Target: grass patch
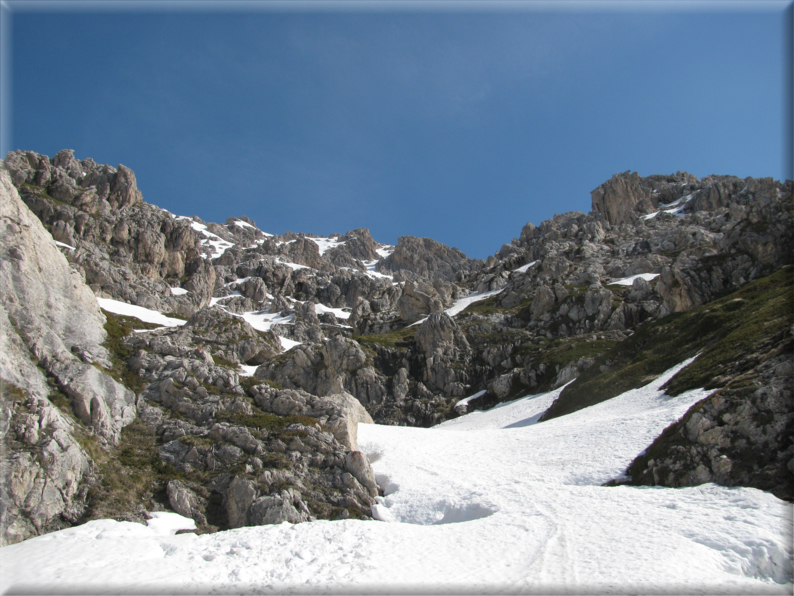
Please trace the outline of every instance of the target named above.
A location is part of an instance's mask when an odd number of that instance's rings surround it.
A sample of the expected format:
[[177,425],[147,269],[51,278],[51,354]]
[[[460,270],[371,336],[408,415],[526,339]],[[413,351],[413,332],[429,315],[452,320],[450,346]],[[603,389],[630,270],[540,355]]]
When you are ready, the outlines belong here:
[[141,420],[137,419],[121,431],[119,446],[105,449],[101,446],[95,437],[86,433],[78,433],[77,440],[95,463],[100,473],[100,481],[89,490],[89,506],[82,521],[89,521],[93,519],[130,519],[138,512],[154,510],[156,504],[152,501],[155,494],[164,490],[169,480],[182,476],[175,468],[161,461],[157,454],[157,438],[153,429],[147,427]]
[[73,416],[74,412],[71,401],[69,399],[64,393],[58,390],[53,390],[47,395],[50,402],[64,412]]
[[[567,414],[614,397],[626,391],[643,386],[680,362],[701,353],[698,359],[676,375],[664,387],[668,394],[677,395],[684,391],[700,387],[713,388],[724,386],[733,377],[752,364],[742,366],[741,362],[777,337],[787,333],[794,321],[792,288],[794,284],[794,266],[788,266],[769,276],[752,282],[736,292],[685,313],[675,313],[641,327],[635,334],[611,349],[564,391],[544,416],[544,420]],[[600,366],[608,366],[609,370],[601,373]]]
[[27,397],[27,392],[23,389],[10,382],[0,379],[0,394],[5,398],[9,398],[17,402],[24,402]]
[[[127,362],[133,355],[135,350],[123,342],[123,338],[130,334],[135,327],[129,325],[127,319],[132,318],[118,315],[102,310],[106,317],[105,329],[107,333],[107,337],[103,345],[109,350],[112,367],[108,369],[102,369],[117,381],[129,389],[138,394],[148,385],[148,381],[136,374],[128,367]],[[142,325],[150,325],[137,320],[133,319]]]
[[[514,353],[515,358],[531,363],[532,368],[539,372],[539,365],[545,365],[545,373],[536,377],[538,385],[532,391],[541,392],[550,391],[557,378],[558,371],[571,363],[575,363],[582,359],[597,359],[614,348],[619,343],[615,340],[607,339],[591,339],[593,334],[589,334],[566,338],[560,338],[553,340],[537,340],[522,344]],[[541,345],[540,341],[546,342]]]
[[289,434],[291,431],[286,431],[287,427],[293,424],[300,424],[306,426],[315,427],[318,425],[322,426],[316,418],[305,416],[281,416],[270,413],[244,414],[225,411],[218,411],[215,415],[216,420],[220,422],[227,422],[231,424],[267,431],[273,434]]
[[413,345],[416,331],[419,326],[409,327],[408,326],[385,333],[365,336],[359,335],[353,335],[351,339],[363,345],[373,345],[391,348],[407,348]]
[[219,355],[213,354],[212,355],[213,360],[216,366],[220,366],[231,369],[236,371],[238,368],[238,364],[227,359]]
[[461,313],[485,315],[504,313],[506,309],[499,304],[500,295],[495,295],[483,300],[474,302],[466,307]]
[[42,187],[27,183],[23,183],[21,187],[31,193],[41,198],[44,198],[51,201],[56,204],[66,206],[72,206],[67,203],[54,198],[49,195]]
[[497,294],[486,299],[475,302],[469,305],[461,312],[459,316],[466,314],[475,314],[483,316],[498,314],[507,315],[516,314],[521,318],[529,319],[529,317],[524,317],[523,312],[529,312],[532,303],[532,299],[525,299],[513,306],[509,307],[502,306],[500,302],[503,297],[502,294]]

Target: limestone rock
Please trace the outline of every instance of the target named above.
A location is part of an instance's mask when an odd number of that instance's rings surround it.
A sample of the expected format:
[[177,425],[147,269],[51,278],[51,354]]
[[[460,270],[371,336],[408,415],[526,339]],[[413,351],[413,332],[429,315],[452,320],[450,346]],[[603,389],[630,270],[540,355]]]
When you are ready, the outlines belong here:
[[593,210],[602,213],[609,224],[616,225],[633,222],[632,217],[636,218],[634,208],[641,200],[651,198],[651,189],[641,186],[641,181],[638,174],[627,171],[622,174],[617,174],[591,192]]
[[95,367],[81,362],[74,362],[66,364],[54,363],[49,370],[55,375],[62,390],[71,400],[74,412],[83,422],[114,445],[118,444],[121,429],[131,423],[136,417],[136,397],[134,393]]
[[481,265],[480,261],[466,258],[465,254],[458,249],[449,247],[429,238],[419,238],[408,236],[398,237],[398,243],[392,254],[377,264],[378,271],[389,273],[407,272],[409,278],[418,276],[430,279],[442,279],[453,282],[459,272],[468,273],[478,269]]

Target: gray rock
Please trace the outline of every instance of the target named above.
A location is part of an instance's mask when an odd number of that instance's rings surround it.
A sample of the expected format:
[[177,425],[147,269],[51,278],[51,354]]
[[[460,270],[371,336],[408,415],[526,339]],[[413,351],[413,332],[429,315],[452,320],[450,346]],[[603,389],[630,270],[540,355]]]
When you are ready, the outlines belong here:
[[85,425],[93,428],[95,432],[105,438],[113,445],[118,445],[121,429],[131,423],[136,418],[136,397],[134,393],[95,367],[81,362],[73,362],[68,364],[53,363],[49,370],[56,377],[61,388],[71,400],[74,412]]
[[400,272],[409,274],[409,278],[417,276],[432,280],[439,279],[450,281],[455,280],[459,272],[467,273],[477,270],[481,265],[481,261],[473,259],[467,259],[464,253],[457,249],[448,247],[432,239],[405,236],[398,238],[398,243],[392,254],[378,263],[376,268],[383,273],[396,273]]
[[205,515],[201,512],[206,509],[207,504],[207,500],[200,496],[184,482],[177,479],[173,479],[168,482],[167,489],[167,493],[170,505],[175,512],[185,517],[193,519],[199,525],[206,525],[207,521]]

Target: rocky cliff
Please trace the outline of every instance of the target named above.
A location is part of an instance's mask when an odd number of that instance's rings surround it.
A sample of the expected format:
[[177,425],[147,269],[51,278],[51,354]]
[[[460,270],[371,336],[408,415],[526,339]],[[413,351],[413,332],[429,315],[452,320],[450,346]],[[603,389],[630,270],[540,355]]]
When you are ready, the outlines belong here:
[[[142,519],[147,511],[168,508],[195,519],[202,531],[317,518],[366,517],[379,490],[365,457],[356,450],[357,423],[430,425],[473,409],[567,385],[544,419],[571,412],[644,384],[687,357],[701,355],[668,384],[671,396],[693,387],[712,387],[716,391],[658,438],[630,467],[631,482],[680,486],[709,482],[755,486],[787,499],[794,498],[794,418],[790,389],[794,324],[792,298],[794,183],[724,176],[617,174],[592,192],[593,212],[560,214],[538,226],[526,223],[519,236],[483,262],[430,239],[401,237],[395,247],[379,244],[365,228],[326,238],[296,233],[269,235],[244,216],[216,224],[171,214],[143,201],[132,171],[76,159],[70,150],[49,157],[18,150],[7,155],[2,173],[2,350],[4,465],[1,520],[4,544],[96,517]],[[170,315],[169,327],[143,322],[127,305]],[[97,298],[111,311],[99,312]]]

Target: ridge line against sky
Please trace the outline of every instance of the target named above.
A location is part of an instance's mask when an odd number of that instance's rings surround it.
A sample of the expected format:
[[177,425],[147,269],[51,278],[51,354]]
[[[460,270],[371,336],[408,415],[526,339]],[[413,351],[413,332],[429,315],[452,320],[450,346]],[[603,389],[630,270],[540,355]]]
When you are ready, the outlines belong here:
[[265,231],[328,234],[367,226],[379,242],[394,243],[400,235],[431,237],[481,259],[516,237],[527,220],[537,224],[559,212],[590,210],[590,191],[616,173],[631,170],[647,176],[685,170],[700,177],[715,174],[791,179],[791,1],[685,2],[349,2],[157,3],[17,2],[2,2],[1,144],[3,151],[21,149],[52,155],[62,148],[74,148],[76,157],[133,168],[146,201],[212,222],[246,214]]

